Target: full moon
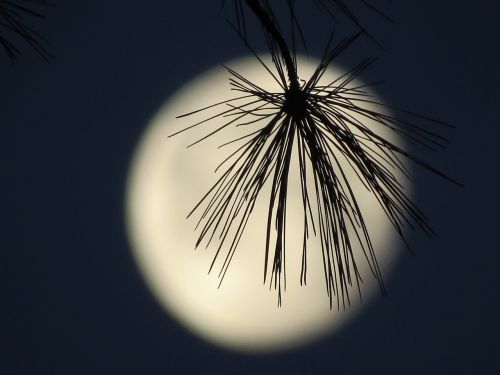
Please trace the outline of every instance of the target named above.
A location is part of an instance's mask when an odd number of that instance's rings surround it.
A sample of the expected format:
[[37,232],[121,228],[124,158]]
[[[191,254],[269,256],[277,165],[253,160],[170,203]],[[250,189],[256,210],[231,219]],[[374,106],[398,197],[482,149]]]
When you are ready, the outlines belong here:
[[[360,248],[356,255],[363,279],[361,303],[354,288],[349,306],[330,309],[325,283],[319,239],[310,238],[306,286],[300,286],[303,220],[300,216],[302,205],[298,172],[291,171],[289,181],[286,264],[287,285],[283,295],[282,306],[278,308],[276,291],[263,282],[268,196],[258,201],[224,280],[219,288],[218,268],[208,274],[217,246],[201,246],[195,250],[197,219],[185,217],[224,171],[213,172],[217,166],[231,151],[219,145],[248,133],[248,126],[233,126],[190,148],[186,147],[222,124],[209,122],[170,138],[168,136],[224,109],[220,107],[182,118],[178,116],[236,96],[230,89],[226,68],[215,67],[192,80],[176,92],[157,113],[145,130],[137,146],[131,162],[126,191],[126,212],[127,228],[133,254],[145,282],[165,311],[192,333],[211,343],[231,350],[247,352],[266,352],[283,350],[304,345],[338,330],[370,304],[370,300],[380,295],[377,283],[370,271]],[[385,279],[398,254],[400,243],[395,231],[374,197],[359,181],[353,170],[346,168],[346,172],[359,202]],[[280,92],[280,87],[253,56],[228,62],[224,64],[269,91]],[[307,81],[319,62],[301,57],[298,64],[298,75],[302,79]],[[321,79],[328,84],[346,72],[332,66]],[[377,133],[397,144],[402,144],[395,134],[374,123]],[[351,86],[361,86],[363,82],[353,81]],[[394,171],[396,177],[402,176]]]

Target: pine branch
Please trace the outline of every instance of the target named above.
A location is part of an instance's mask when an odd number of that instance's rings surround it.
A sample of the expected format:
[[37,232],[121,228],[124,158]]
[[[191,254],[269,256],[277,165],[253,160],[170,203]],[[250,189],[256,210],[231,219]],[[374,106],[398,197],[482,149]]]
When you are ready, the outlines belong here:
[[42,19],[46,17],[38,8],[50,6],[49,2],[45,0],[0,0],[0,44],[11,61],[15,61],[21,56],[21,51],[16,44],[16,39],[21,39],[37,52],[44,60],[50,61],[52,56],[46,47],[48,43],[46,39],[36,31],[29,27],[26,18],[37,18]]
[[[256,128],[253,132],[223,144],[238,144],[237,149],[218,165],[217,170],[225,169],[219,179],[193,209],[187,217],[198,215],[196,247],[218,241],[210,272],[221,255],[223,259],[218,275],[222,283],[242,237],[257,200],[266,184],[271,186],[267,219],[264,271],[264,283],[277,290],[279,306],[282,301],[282,290],[286,289],[286,230],[289,175],[294,156],[298,160],[304,221],[300,283],[306,285],[309,236],[313,234],[320,239],[326,290],[332,308],[336,299],[337,309],[350,304],[350,291],[355,288],[361,298],[362,281],[358,265],[360,261],[366,261],[383,294],[385,288],[368,227],[353,187],[354,182],[362,184],[376,199],[396,231],[405,242],[405,228],[420,229],[431,237],[434,233],[425,215],[407,195],[396,175],[402,174],[412,181],[413,177],[405,167],[406,159],[456,184],[457,182],[381,135],[381,130],[385,129],[413,142],[432,149],[446,147],[446,139],[422,125],[447,126],[447,124],[404,111],[400,111],[414,120],[407,121],[388,114],[386,109],[398,110],[376,102],[364,88],[353,86],[352,82],[376,60],[368,58],[329,84],[322,84],[322,79],[329,66],[364,33],[359,33],[327,49],[318,66],[309,79],[300,86],[297,75],[295,51],[291,52],[274,18],[264,10],[259,0],[247,0],[248,5],[264,28],[273,66],[269,66],[252,50],[255,55],[281,87],[282,92],[269,92],[228,67],[231,88],[240,96],[182,116],[222,107],[217,114],[177,132],[171,136],[205,125],[208,121],[223,121],[219,127],[191,144],[195,145],[230,126],[248,125]],[[355,172],[358,180],[347,177],[346,166]],[[356,249],[362,250],[362,260],[355,256]],[[247,46],[245,34],[235,27]],[[285,69],[290,80],[285,79]]]

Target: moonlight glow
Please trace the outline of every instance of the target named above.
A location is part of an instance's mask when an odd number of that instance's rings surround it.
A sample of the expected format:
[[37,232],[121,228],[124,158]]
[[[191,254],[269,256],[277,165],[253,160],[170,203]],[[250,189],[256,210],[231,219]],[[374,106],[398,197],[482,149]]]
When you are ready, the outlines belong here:
[[[330,310],[325,286],[320,247],[311,239],[308,260],[308,285],[301,287],[299,283],[302,249],[302,206],[298,172],[292,168],[289,186],[289,215],[287,235],[287,285],[282,307],[278,309],[275,291],[262,284],[265,240],[265,224],[268,207],[267,190],[262,191],[263,199],[259,200],[222,286],[218,289],[217,268],[207,275],[215,249],[210,247],[194,250],[196,219],[186,220],[186,216],[217,178],[214,168],[231,152],[231,147],[218,149],[221,144],[252,131],[244,126],[230,129],[187,150],[187,145],[216,127],[208,122],[206,128],[184,133],[175,138],[167,139],[168,135],[197,121],[193,116],[176,120],[176,116],[231,98],[226,71],[221,67],[210,70],[183,87],[165,104],[146,129],[133,157],[127,188],[127,223],[134,256],[147,284],[166,311],[192,332],[208,341],[232,350],[255,351],[280,350],[304,344],[339,328],[362,308],[368,306],[370,297],[378,292],[378,287],[365,262],[359,261],[360,270],[364,280],[362,305],[356,293],[352,294],[350,308]],[[374,197],[359,183],[353,171],[346,167],[365,217],[383,274],[387,276],[399,244],[396,234]],[[225,64],[266,89],[278,91],[279,87],[255,58],[245,58]],[[302,59],[298,65],[300,78],[307,79],[318,63]],[[321,81],[329,83],[344,72],[330,68]],[[396,143],[395,136],[382,129],[377,129],[379,134]],[[211,116],[205,112],[198,120]],[[354,254],[361,259],[363,254]],[[359,81],[351,84],[360,85]]]

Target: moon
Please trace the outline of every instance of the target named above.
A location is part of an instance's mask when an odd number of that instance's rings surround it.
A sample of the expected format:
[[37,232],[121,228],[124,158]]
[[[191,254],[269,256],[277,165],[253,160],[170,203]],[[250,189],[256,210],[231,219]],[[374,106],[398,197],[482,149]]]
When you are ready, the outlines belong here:
[[[228,154],[228,150],[217,148],[228,140],[241,136],[242,129],[234,127],[193,147],[186,148],[190,143],[213,130],[217,125],[208,123],[172,138],[167,136],[212,115],[208,112],[183,118],[175,117],[236,96],[230,90],[227,71],[222,67],[214,67],[180,88],[162,107],[147,126],[133,154],[126,189],[126,216],[127,230],[134,258],[147,286],[166,312],[193,334],[213,344],[230,350],[244,352],[265,352],[280,351],[308,344],[325,335],[331,335],[356,317],[380,292],[360,250],[356,254],[363,279],[362,303],[354,290],[350,306],[330,309],[326,290],[319,239],[312,238],[309,246],[307,286],[300,286],[300,273],[302,249],[302,205],[298,172],[291,169],[287,210],[291,212],[287,224],[287,285],[283,297],[282,306],[278,308],[276,291],[263,283],[265,228],[262,224],[267,221],[268,199],[258,201],[227,274],[220,288],[217,272],[208,273],[217,246],[195,249],[196,235],[196,220],[185,218],[221,174],[213,171]],[[355,173],[346,169],[364,215],[384,278],[386,279],[401,247],[399,238],[374,197],[358,182]],[[267,90],[278,92],[280,88],[254,57],[244,57],[224,64]],[[307,80],[315,69],[319,61],[300,57],[298,67],[299,78]],[[338,67],[330,67],[321,82],[330,82],[346,72]],[[397,144],[403,144],[395,134],[379,128],[378,133]],[[363,84],[359,80],[351,83],[356,86]]]

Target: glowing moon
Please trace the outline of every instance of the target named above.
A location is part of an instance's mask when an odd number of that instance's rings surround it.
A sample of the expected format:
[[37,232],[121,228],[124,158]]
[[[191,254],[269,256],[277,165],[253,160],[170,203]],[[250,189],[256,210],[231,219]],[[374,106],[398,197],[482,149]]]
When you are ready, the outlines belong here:
[[[287,287],[283,297],[283,306],[279,309],[275,291],[262,284],[264,260],[265,226],[268,200],[264,199],[256,207],[221,288],[218,288],[217,268],[207,275],[216,248],[194,250],[196,219],[186,219],[187,214],[212,185],[220,174],[213,173],[214,169],[229,153],[226,149],[218,149],[219,145],[242,134],[240,128],[233,128],[192,148],[186,146],[215,128],[218,124],[209,124],[194,131],[185,132],[174,138],[166,138],[172,133],[196,122],[198,117],[176,118],[177,116],[232,97],[225,68],[217,67],[198,77],[180,89],[162,108],[145,131],[136,149],[130,169],[126,200],[128,230],[134,256],[147,284],[166,311],[191,331],[208,341],[229,349],[252,352],[280,350],[304,344],[339,328],[363,307],[371,297],[378,294],[378,286],[360,253],[356,255],[364,281],[362,305],[353,289],[350,308],[330,310],[326,290],[320,248],[311,241],[308,259],[308,286],[300,286],[302,219],[293,220],[293,214],[302,211],[298,174],[290,174],[289,209],[292,214],[287,223],[287,232],[292,233],[287,242]],[[362,207],[382,271],[385,278],[400,246],[395,232],[372,195],[356,182],[356,177],[350,170],[350,178]],[[279,92],[279,87],[254,57],[236,60],[225,64],[267,89]],[[299,65],[299,77],[307,80],[318,62],[302,59]],[[331,68],[322,80],[329,83],[344,72]],[[394,134],[377,130],[387,138],[398,144]],[[201,118],[209,117],[210,113],[203,113]]]

